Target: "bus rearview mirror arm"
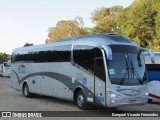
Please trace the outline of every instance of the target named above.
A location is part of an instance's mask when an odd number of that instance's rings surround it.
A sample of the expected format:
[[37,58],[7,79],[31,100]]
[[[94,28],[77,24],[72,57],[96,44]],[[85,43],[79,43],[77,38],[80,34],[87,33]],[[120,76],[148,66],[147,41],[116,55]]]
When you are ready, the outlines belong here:
[[140,53],[143,51],[146,51],[150,54],[151,58],[151,62],[154,63],[155,63],[155,57],[154,52],[146,48],[140,48],[139,54]]

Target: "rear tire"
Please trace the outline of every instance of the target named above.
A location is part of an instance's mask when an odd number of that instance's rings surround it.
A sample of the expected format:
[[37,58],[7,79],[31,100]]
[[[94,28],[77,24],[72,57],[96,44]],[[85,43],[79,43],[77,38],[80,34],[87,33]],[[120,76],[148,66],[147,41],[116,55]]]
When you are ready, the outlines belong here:
[[32,93],[29,92],[29,88],[27,82],[25,85],[24,83],[22,94],[25,96],[23,97],[30,98],[32,97]]
[[86,110],[87,108],[86,98],[84,92],[81,90],[77,93],[76,98],[76,104],[78,108],[82,110]]

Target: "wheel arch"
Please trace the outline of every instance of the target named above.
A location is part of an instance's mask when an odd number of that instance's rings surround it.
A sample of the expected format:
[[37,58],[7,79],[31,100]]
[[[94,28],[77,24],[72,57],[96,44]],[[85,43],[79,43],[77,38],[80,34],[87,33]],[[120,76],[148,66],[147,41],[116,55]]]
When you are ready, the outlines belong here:
[[[21,89],[22,87],[22,91],[24,86],[26,83],[28,85],[28,82],[26,81],[25,80],[22,84]],[[28,87],[29,87],[30,86],[28,86]]]
[[73,100],[75,105],[76,101],[77,93],[82,90],[84,93],[84,89],[80,86],[78,86],[74,89]]

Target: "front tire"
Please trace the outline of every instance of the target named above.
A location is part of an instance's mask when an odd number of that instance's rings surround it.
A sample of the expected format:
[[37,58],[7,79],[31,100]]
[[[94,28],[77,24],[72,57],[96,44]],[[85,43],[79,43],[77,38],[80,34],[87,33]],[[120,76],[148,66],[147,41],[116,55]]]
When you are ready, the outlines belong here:
[[84,93],[81,89],[77,94],[76,99],[76,104],[79,109],[83,110],[87,109],[87,107],[86,98]]
[[28,98],[32,97],[32,95],[29,91],[29,88],[27,84],[28,83],[24,84],[22,94],[23,92],[24,97]]
[[151,103],[152,101],[152,99],[148,99],[148,103]]

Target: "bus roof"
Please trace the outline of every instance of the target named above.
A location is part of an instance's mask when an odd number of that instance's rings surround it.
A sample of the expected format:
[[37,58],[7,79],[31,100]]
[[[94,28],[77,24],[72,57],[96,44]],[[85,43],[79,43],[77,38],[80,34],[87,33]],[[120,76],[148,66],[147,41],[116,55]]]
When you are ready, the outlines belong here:
[[[97,34],[87,35],[74,37],[61,39],[57,40],[47,44],[38,45],[23,47],[14,49],[13,51],[22,50],[28,50],[42,48],[47,47],[45,48],[55,46],[66,45],[71,44],[74,42],[72,41],[77,41],[85,44],[86,45],[90,45],[91,43],[95,43],[95,42],[105,45],[115,45],[113,44],[122,45],[128,45],[137,46],[136,43],[133,42],[128,38],[118,34],[109,33],[105,34]],[[87,41],[90,43],[85,43]],[[95,46],[97,45],[96,43]]]

